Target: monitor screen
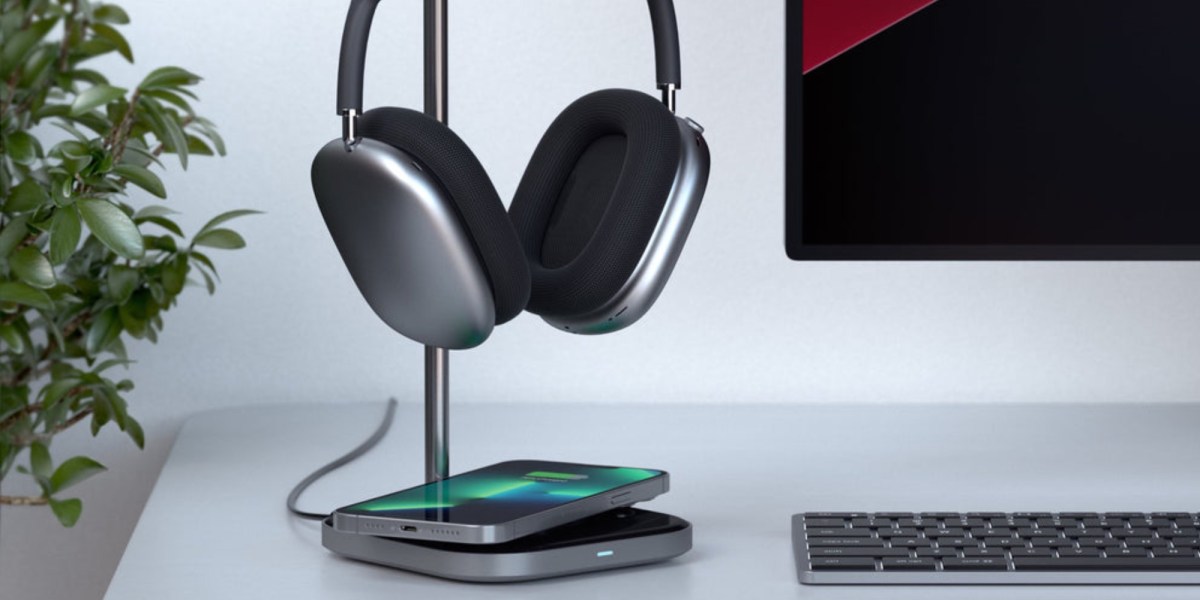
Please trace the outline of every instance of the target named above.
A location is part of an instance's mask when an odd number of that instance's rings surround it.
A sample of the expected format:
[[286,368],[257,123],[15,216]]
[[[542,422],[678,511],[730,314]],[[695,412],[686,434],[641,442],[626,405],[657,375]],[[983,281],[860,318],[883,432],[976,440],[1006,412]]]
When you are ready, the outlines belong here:
[[794,0],[787,3],[787,170],[786,243],[792,259],[1200,259],[1200,0]]

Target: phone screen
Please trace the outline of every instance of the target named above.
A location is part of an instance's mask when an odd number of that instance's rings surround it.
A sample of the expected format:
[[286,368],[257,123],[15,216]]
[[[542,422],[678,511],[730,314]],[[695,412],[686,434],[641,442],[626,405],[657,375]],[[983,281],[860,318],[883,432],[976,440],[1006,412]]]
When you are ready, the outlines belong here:
[[454,476],[440,482],[432,483],[372,499],[343,508],[342,513],[478,525],[503,523],[628,485],[663,475],[660,470],[535,461],[509,461]]

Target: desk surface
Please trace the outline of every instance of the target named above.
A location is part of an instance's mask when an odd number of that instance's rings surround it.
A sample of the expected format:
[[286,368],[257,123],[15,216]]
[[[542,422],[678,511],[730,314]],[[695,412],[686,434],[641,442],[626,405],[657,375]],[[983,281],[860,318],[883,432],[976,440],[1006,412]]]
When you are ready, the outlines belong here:
[[[321,548],[318,524],[288,517],[282,503],[291,486],[310,471],[359,443],[375,426],[384,406],[380,404],[270,406],[209,412],[192,418],[181,432],[107,592],[109,600],[255,597],[364,599],[383,598],[755,598],[963,598],[1196,598],[1199,587],[815,587],[798,585],[790,547],[789,515],[808,510],[1107,511],[1198,510],[1200,483],[1193,467],[1200,455],[1200,406],[988,405],[930,406],[925,405],[669,406],[547,404],[453,406],[451,470],[458,472],[506,459],[529,458],[664,468],[672,473],[672,492],[643,506],[683,516],[695,524],[695,549],[670,563],[539,582],[487,586],[450,582],[342,559]],[[420,483],[422,436],[420,405],[403,402],[390,436],[370,454],[315,485],[302,499],[304,509],[322,511]]]

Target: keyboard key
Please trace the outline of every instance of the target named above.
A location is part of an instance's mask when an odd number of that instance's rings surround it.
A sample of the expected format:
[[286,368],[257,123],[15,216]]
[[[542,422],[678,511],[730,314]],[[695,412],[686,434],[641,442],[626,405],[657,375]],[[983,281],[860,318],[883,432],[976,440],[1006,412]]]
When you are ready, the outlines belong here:
[[1156,538],[1149,537],[1145,538],[1125,538],[1124,540],[1127,547],[1164,547],[1168,546],[1168,540],[1161,538]]
[[808,528],[839,528],[844,527],[848,524],[844,519],[837,519],[817,518],[811,519],[805,518],[805,526]]
[[891,519],[898,518],[910,518],[914,516],[914,513],[908,512],[879,512],[873,514],[877,518],[887,518]]
[[1008,562],[1002,557],[966,557],[964,558],[946,558],[942,559],[943,569],[948,571],[953,570],[1008,570]]
[[1054,555],[1054,551],[1049,548],[1012,548],[1010,550],[1012,557],[1021,556],[1049,557]]
[[1143,537],[1151,537],[1153,534],[1151,530],[1147,528],[1136,528],[1132,529],[1112,529],[1111,532],[1112,537],[1116,538]]
[[922,517],[927,519],[958,518],[961,516],[960,513],[952,512],[922,512],[921,515]]
[[934,558],[882,558],[882,565],[885,571],[892,570],[935,570],[937,565]]
[[1109,548],[1105,550],[1106,554],[1109,558],[1120,557],[1127,557],[1140,558],[1148,556],[1148,551],[1143,548]]
[[855,518],[850,520],[851,524],[856,527],[890,527],[894,526],[894,520],[890,519]]
[[1152,550],[1155,557],[1173,556],[1178,557],[1196,557],[1196,552],[1194,548],[1156,548]]
[[871,537],[871,533],[869,529],[846,528],[806,528],[806,535],[810,538],[833,537],[841,538],[858,537]]
[[936,538],[940,547],[976,547],[980,545],[980,540],[969,538]]
[[905,537],[918,537],[919,531],[914,528],[903,528],[899,529],[878,529],[878,537],[882,538]]
[[975,537],[1005,537],[1013,535],[1014,531],[1012,528],[1004,527],[993,527],[991,528],[971,528],[971,534]]
[[1150,514],[1154,518],[1177,519],[1190,519],[1192,514],[1184,512],[1156,512]]
[[998,518],[1002,519],[1007,518],[1008,514],[1001,512],[969,512],[965,514],[969,518],[976,518],[987,519]]
[[956,557],[958,554],[956,548],[916,548],[915,550],[917,557]]
[[910,537],[906,538],[891,538],[891,543],[893,547],[927,547],[932,546],[932,540],[925,538]]
[[1164,537],[1171,536],[1194,537],[1200,536],[1200,530],[1194,527],[1189,527],[1171,528],[1163,527],[1161,528],[1156,528],[1160,536]]
[[1099,516],[1098,513],[1092,512],[1063,512],[1057,514],[1061,518],[1095,518]]
[[1060,557],[1094,557],[1099,558],[1101,555],[1101,550],[1098,548],[1060,548],[1057,550]]
[[1145,517],[1144,513],[1130,512],[1108,512],[1103,515],[1110,519],[1140,518]]
[[821,547],[817,548],[809,548],[810,556],[815,557],[832,557],[836,556],[853,557],[905,557],[909,556],[909,550],[902,548],[886,548],[878,547],[874,548],[866,547],[836,547],[832,548],[826,547]]
[[819,570],[852,570],[871,571],[875,570],[875,562],[873,558],[830,557],[811,558],[811,567],[814,571]]
[[942,528],[938,529],[928,528],[924,530],[925,536],[930,538],[951,537],[966,537],[966,529],[956,527],[954,528]]
[[1017,570],[1073,570],[1120,571],[1124,570],[1137,571],[1160,570],[1195,571],[1200,569],[1200,558],[1185,558],[1165,557],[1163,558],[1015,558],[1013,562]]
[[884,547],[884,540],[873,538],[817,538],[808,540],[809,547]]
[[1046,512],[1015,512],[1011,514],[1015,518],[1045,518],[1054,516],[1050,513]]
[[1176,547],[1200,547],[1200,537],[1170,537],[1172,544]]
[[1063,535],[1070,538],[1093,537],[1106,537],[1107,530],[1096,528],[1067,528],[1062,530]]
[[849,512],[806,512],[804,515],[806,520],[813,518],[830,518],[847,519],[859,517],[865,517],[869,515],[867,513]]
[[1101,548],[1116,547],[1120,547],[1120,542],[1118,539],[1108,538],[1081,538],[1077,540],[1080,547],[1096,547]]
[[985,544],[989,547],[1007,548],[1018,547],[1025,547],[1027,541],[1022,539],[1006,537],[989,537],[984,539]]
[[1030,540],[1032,547],[1038,548],[1041,547],[1046,548],[1053,548],[1074,547],[1075,541],[1073,540],[1062,538],[1033,538]]
[[1048,537],[1055,538],[1059,537],[1057,529],[1025,528],[1018,528],[1017,533],[1022,537]]
[[1006,554],[1006,550],[1002,548],[989,548],[970,547],[962,549],[965,557],[1004,557]]

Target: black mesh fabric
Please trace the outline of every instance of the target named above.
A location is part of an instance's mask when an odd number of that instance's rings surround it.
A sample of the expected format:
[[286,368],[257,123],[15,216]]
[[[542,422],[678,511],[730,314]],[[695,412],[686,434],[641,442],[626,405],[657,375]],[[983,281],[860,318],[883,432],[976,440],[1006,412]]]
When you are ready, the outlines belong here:
[[[554,121],[538,144],[517,190],[509,212],[527,259],[532,280],[531,296],[526,310],[545,316],[566,316],[586,314],[614,296],[629,278],[645,250],[669,194],[678,167],[681,140],[674,116],[657,100],[639,91],[613,89],[593,92],[572,103]],[[575,258],[565,265],[549,268],[543,260],[543,247],[551,217],[560,198],[584,198],[594,202],[595,195],[562,193],[580,157],[598,140],[606,136],[624,136],[626,144],[623,165],[600,221],[590,233],[590,238]]]
[[517,236],[494,187],[482,166],[466,144],[449,128],[425,114],[408,109],[387,107],[372,109],[360,117],[360,129],[363,136],[388,144],[410,154],[440,182],[452,200],[487,274],[494,296],[497,325],[509,321],[525,308],[530,292],[530,274]]

